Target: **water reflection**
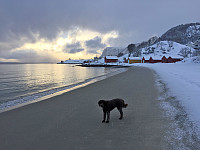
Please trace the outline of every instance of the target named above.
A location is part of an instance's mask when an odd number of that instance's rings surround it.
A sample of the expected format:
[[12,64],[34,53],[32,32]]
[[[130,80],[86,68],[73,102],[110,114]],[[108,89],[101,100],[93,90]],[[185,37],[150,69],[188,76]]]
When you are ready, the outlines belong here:
[[91,78],[104,75],[112,71],[115,71],[120,69],[118,68],[114,68],[94,67],[96,68],[88,67],[80,67],[73,65],[69,65],[63,64],[65,65],[51,64],[18,64],[14,65],[0,65],[0,94],[1,96],[0,103],[26,97],[37,93],[55,89],[58,88],[65,87],[70,85],[79,83]]

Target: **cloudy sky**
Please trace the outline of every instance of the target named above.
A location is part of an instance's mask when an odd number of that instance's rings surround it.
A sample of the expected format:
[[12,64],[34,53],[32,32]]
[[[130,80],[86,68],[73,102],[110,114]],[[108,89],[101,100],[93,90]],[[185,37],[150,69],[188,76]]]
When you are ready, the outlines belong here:
[[169,29],[180,24],[184,24],[194,22],[200,22],[200,0],[0,0],[0,61],[4,61],[9,62],[13,61],[22,62],[57,62],[61,60],[65,60],[71,58],[75,59],[84,58],[92,58],[95,56],[99,56],[104,48],[109,46],[120,47],[126,47],[128,44],[133,43],[141,42],[153,36],[160,36]]

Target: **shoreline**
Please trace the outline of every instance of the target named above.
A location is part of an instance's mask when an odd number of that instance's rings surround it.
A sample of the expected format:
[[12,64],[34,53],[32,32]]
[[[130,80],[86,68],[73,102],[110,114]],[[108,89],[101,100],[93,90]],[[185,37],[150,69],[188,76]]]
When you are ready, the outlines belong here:
[[[157,100],[157,92],[154,86],[155,80],[152,70],[139,67],[134,67],[125,72],[116,75],[75,90],[53,97],[43,101],[8,111],[0,114],[0,142],[2,149],[52,149],[128,149],[156,149],[171,148],[165,137],[166,133],[169,129],[168,122],[162,115],[162,111]],[[118,121],[119,113],[116,109],[111,112],[110,124],[101,123],[102,117],[102,110],[98,107],[97,103],[99,99],[112,99],[118,97],[124,99],[127,104],[128,102],[128,107],[124,109],[124,119]],[[105,144],[99,144],[100,141]]]
[[[10,101],[0,104],[0,113],[1,113],[15,109],[31,104],[36,103],[41,101],[46,100],[53,97],[63,94],[70,91],[75,90],[79,88],[81,88],[94,83],[105,79],[116,75],[127,71],[128,69],[119,70],[121,71],[116,71],[108,73],[109,74],[102,75],[87,79],[85,81],[77,83],[72,85],[68,85],[67,87],[63,87],[54,89],[48,91],[44,91],[44,93],[48,93],[40,96],[38,97],[40,98],[34,98],[30,100],[16,100]],[[10,104],[10,103],[14,103],[15,104]],[[38,92],[37,94],[39,94]]]

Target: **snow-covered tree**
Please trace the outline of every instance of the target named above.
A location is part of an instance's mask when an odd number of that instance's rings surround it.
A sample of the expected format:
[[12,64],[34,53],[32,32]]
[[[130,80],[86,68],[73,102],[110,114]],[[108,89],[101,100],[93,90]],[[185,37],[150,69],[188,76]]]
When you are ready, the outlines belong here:
[[136,48],[135,44],[129,44],[127,48],[129,52],[129,57],[135,50],[135,46]]
[[141,49],[137,49],[133,54],[134,57],[138,57],[141,56]]

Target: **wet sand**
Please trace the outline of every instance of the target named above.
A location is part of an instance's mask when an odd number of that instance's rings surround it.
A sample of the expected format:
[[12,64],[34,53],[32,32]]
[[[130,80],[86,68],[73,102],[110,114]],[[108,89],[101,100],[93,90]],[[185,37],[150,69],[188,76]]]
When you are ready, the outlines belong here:
[[[163,116],[157,97],[157,92],[154,84],[155,80],[152,70],[140,67],[134,67],[125,72],[106,79],[72,91],[35,103],[9,111],[0,114],[0,149],[5,150],[69,150],[76,150],[80,149],[87,150],[91,149],[95,150],[110,149],[117,150],[146,149],[169,149],[165,136],[167,130],[167,122]],[[129,107],[123,109],[124,113],[124,117],[123,120],[119,120],[119,113],[116,109],[111,112],[111,116],[110,123],[101,123],[103,115],[101,108],[98,107],[97,103],[99,99],[111,99],[114,98],[123,98]]]

